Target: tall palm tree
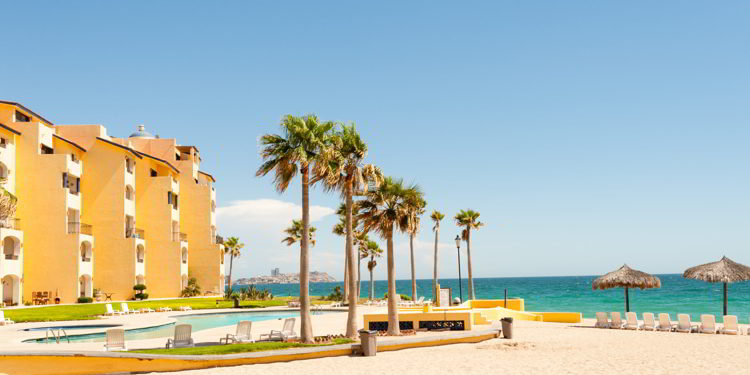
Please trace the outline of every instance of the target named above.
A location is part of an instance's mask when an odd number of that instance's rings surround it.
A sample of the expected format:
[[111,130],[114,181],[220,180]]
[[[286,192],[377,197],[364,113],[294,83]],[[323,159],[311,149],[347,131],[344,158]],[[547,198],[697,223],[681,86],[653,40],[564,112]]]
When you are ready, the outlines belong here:
[[433,281],[432,286],[433,296],[433,300],[438,301],[438,293],[437,289],[438,279],[438,249],[439,237],[440,221],[446,216],[440,212],[434,209],[430,216],[434,223],[433,230],[435,232],[434,253]]
[[[292,224],[287,228],[283,231],[287,236],[281,242],[287,244],[285,245],[290,246],[301,241],[303,230],[303,226],[301,220],[292,220]],[[315,238],[316,227],[310,225],[309,230],[309,242],[311,246],[315,246],[316,243]]]
[[346,236],[345,255],[347,284],[349,289],[348,298],[348,313],[346,327],[346,336],[350,338],[357,338],[357,301],[359,297],[356,283],[359,278],[355,273],[355,252],[354,245],[355,239],[353,213],[353,197],[367,191],[371,183],[377,185],[382,178],[382,174],[378,167],[371,164],[364,164],[363,161],[367,154],[367,146],[361,138],[354,124],[342,125],[341,129],[334,134],[331,151],[326,160],[329,168],[325,170],[321,169],[326,175],[320,175],[323,179],[327,189],[339,191],[345,202],[345,232]]
[[416,201],[411,204],[411,209],[408,216],[408,227],[407,232],[409,235],[410,255],[411,277],[412,301],[416,301],[417,295],[414,254],[414,239],[420,228],[420,216],[425,212],[426,201],[420,197],[416,197]]
[[472,272],[472,263],[470,245],[471,247],[471,229],[475,229],[477,230],[484,225],[483,223],[478,221],[480,213],[470,209],[466,210],[461,210],[454,218],[457,226],[465,227],[462,232],[462,239],[466,241],[467,245],[468,284],[468,299],[475,299],[475,293]]
[[240,243],[238,237],[229,237],[224,243],[224,253],[230,255],[230,265],[228,285],[228,290],[231,295],[232,289],[232,280],[233,258],[241,256],[241,250],[244,246],[244,243]]
[[408,217],[418,197],[422,197],[422,192],[417,185],[404,186],[403,180],[394,180],[388,176],[376,189],[367,192],[365,200],[359,201],[357,203],[359,213],[357,217],[362,223],[364,230],[377,232],[387,243],[388,299],[388,335],[400,335],[396,297],[395,274],[395,263],[393,247],[393,236],[395,231],[407,232],[409,222]]
[[374,298],[374,285],[373,272],[378,262],[374,259],[381,257],[383,251],[375,241],[368,241],[366,245],[366,255],[370,257],[370,259],[367,264],[368,269],[370,274],[370,279],[368,299],[371,300]]
[[330,149],[331,141],[331,133],[335,125],[332,121],[321,123],[315,115],[300,117],[288,115],[281,120],[282,135],[274,134],[266,134],[260,138],[261,156],[264,161],[256,172],[256,177],[264,176],[273,171],[275,189],[281,193],[285,191],[298,172],[301,176],[302,194],[302,233],[300,239],[300,299],[301,341],[307,343],[314,342],[310,316],[309,281],[309,187],[320,180],[310,177],[320,174],[327,166],[324,160]]
[[357,286],[356,291],[358,300],[361,295],[361,265],[362,259],[367,258],[367,244],[370,240],[366,232],[360,231],[355,231],[355,238],[354,245],[358,248],[357,281],[356,280]]

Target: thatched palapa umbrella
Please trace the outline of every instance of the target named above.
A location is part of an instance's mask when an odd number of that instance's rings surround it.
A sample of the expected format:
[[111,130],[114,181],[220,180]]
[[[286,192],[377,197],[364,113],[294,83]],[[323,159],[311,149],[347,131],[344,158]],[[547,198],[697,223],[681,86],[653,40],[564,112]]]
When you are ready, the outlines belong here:
[[693,267],[686,270],[683,274],[683,278],[695,279],[713,283],[719,282],[723,282],[723,296],[724,300],[723,309],[724,315],[727,315],[727,297],[728,293],[727,288],[727,284],[733,282],[745,281],[750,280],[750,267],[737,263],[724,256],[721,260]]
[[632,269],[625,264],[620,268],[598,278],[593,281],[592,286],[593,290],[602,289],[608,289],[616,287],[621,287],[625,288],[625,310],[629,313],[629,288],[637,288],[641,289],[658,288],[662,286],[659,278],[641,271]]

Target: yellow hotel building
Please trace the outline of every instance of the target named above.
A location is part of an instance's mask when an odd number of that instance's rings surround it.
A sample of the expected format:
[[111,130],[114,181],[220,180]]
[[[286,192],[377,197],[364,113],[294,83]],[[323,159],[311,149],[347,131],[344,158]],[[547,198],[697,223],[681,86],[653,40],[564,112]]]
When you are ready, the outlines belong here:
[[186,285],[189,277],[195,277],[204,291],[219,294],[224,290],[223,252],[222,239],[216,233],[215,209],[216,205],[215,178],[199,169],[201,158],[197,146],[179,146],[175,139],[163,139],[150,135],[142,125],[126,139],[109,136],[102,125],[55,125],[22,105],[12,102],[0,101],[0,177],[5,180],[5,189],[16,196],[18,204],[15,217],[0,223],[0,242],[3,246],[3,255],[0,259],[0,276],[2,280],[2,303],[15,305],[32,300],[32,294],[47,292],[52,302],[75,303],[80,296],[91,297],[95,288],[119,301],[133,298],[135,284],[145,284],[150,298],[177,297]]

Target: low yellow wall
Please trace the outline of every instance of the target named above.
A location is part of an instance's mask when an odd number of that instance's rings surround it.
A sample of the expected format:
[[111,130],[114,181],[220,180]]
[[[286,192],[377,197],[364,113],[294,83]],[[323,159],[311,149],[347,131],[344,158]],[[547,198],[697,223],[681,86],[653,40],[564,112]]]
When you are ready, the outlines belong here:
[[[412,321],[414,329],[419,329],[419,321],[463,321],[465,330],[471,330],[473,326],[473,315],[470,311],[465,310],[461,311],[441,311],[423,312],[417,311],[399,312],[399,322],[405,322]],[[370,322],[388,322],[388,314],[364,314],[364,325],[365,329],[369,329]]]
[[525,311],[524,300],[519,298],[515,298],[513,299],[507,299],[507,306],[505,306],[505,300],[500,299],[490,300],[472,300],[468,301],[469,307],[473,309],[482,308],[491,308],[500,307],[513,310],[520,311]]
[[582,322],[582,314],[577,312],[533,312],[533,314],[540,315],[542,316],[542,321],[546,322],[569,323],[578,323]]

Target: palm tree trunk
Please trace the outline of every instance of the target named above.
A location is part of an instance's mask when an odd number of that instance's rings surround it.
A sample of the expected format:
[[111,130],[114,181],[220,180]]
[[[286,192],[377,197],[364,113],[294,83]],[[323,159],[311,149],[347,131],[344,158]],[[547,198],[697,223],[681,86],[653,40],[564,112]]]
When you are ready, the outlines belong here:
[[361,295],[361,264],[362,256],[363,255],[359,254],[359,250],[357,250],[358,255],[357,257],[358,261],[357,270],[357,285],[356,289],[357,291],[357,299],[359,299]]
[[467,255],[468,277],[468,298],[472,300],[475,299],[474,286],[473,282],[472,269],[472,265],[470,245],[470,227],[467,226]]
[[395,281],[395,268],[393,242],[393,230],[390,230],[387,236],[387,265],[388,287],[388,335],[400,335],[398,310],[397,307],[397,297]]
[[233,253],[230,253],[230,265],[229,278],[228,283],[229,293],[231,296],[231,289],[232,275],[233,261],[233,257],[234,259]]
[[309,255],[308,251],[309,233],[309,167],[305,165],[302,169],[302,225],[303,223],[300,254],[300,314],[301,322],[300,334],[302,343],[314,343],[313,336],[310,313],[309,286]]
[[410,251],[411,273],[411,284],[412,294],[411,292],[412,301],[416,301],[417,297],[416,284],[415,272],[414,251],[413,241],[414,239],[414,235],[410,233],[409,237],[410,243]]
[[346,259],[349,272],[349,277],[348,284],[349,288],[348,305],[348,313],[346,327],[346,337],[356,339],[357,337],[357,309],[358,295],[354,295],[357,289],[356,285],[357,279],[354,274],[356,266],[354,256],[352,217],[353,193],[352,188],[353,178],[348,178],[345,185],[346,193],[346,217],[345,221],[346,229],[346,249],[347,255]]
[[349,289],[348,282],[349,277],[348,258],[348,254],[346,251],[346,245],[345,248],[345,264],[344,277],[343,296],[343,300],[344,302],[348,301],[348,294]]
[[433,301],[438,301],[438,293],[437,289],[438,277],[438,246],[439,230],[439,226],[436,226],[435,231],[434,255],[433,283],[432,287],[433,295]]
[[[374,283],[373,274],[374,268],[370,268],[368,264],[368,268],[370,273],[369,295],[369,299],[372,300],[374,297]],[[371,261],[374,261],[374,255],[371,256]]]

